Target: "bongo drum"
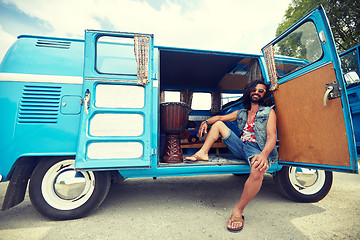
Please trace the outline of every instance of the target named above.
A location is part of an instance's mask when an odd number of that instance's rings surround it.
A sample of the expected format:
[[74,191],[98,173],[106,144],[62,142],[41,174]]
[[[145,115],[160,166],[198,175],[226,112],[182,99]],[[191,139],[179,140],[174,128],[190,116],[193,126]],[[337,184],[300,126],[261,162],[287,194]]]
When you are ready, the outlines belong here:
[[166,136],[164,154],[163,152],[162,162],[167,163],[179,163],[183,162],[183,158],[180,143],[180,134],[185,128],[187,124],[188,120],[188,116],[190,112],[190,107],[186,103],[180,102],[168,102],[161,104],[160,114],[161,120],[161,131],[165,132]]

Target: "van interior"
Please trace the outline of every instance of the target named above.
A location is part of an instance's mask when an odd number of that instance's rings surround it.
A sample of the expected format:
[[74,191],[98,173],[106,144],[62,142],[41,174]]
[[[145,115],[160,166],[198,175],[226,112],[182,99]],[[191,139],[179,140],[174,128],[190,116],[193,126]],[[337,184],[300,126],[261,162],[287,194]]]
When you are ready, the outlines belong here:
[[[263,79],[258,56],[217,52],[182,49],[164,48],[159,48],[160,68],[160,127],[161,134],[160,145],[160,165],[179,164],[233,164],[245,164],[245,162],[235,158],[229,151],[220,138],[213,146],[209,153],[209,162],[199,161],[195,162],[181,161],[187,156],[193,155],[202,145],[205,140],[206,136],[198,137],[198,129],[202,121],[206,120],[215,115],[223,115],[242,108],[240,99],[247,83],[254,80]],[[169,135],[176,135],[172,138],[178,138],[179,142],[174,145],[180,145],[181,150],[174,148],[169,142],[178,140],[169,139]],[[240,134],[235,121],[231,123],[226,123],[228,127],[236,133]],[[180,155],[179,159],[172,159],[168,155]],[[168,109],[170,104],[175,106],[171,109]]]

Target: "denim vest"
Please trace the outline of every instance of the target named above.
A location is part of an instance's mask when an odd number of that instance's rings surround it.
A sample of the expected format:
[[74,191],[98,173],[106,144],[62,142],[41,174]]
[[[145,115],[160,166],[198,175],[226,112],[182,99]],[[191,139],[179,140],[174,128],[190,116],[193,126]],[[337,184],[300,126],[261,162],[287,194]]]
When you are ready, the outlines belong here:
[[[268,117],[270,113],[274,106],[269,107],[261,106],[260,106],[256,114],[255,119],[255,123],[254,128],[256,140],[261,150],[263,150],[265,146],[267,139],[267,134],[266,129]],[[240,133],[240,137],[241,136],[247,120],[247,109],[242,109],[238,111],[237,120],[238,125]],[[271,152],[268,157],[269,163],[276,163],[278,159],[278,155],[277,148],[276,145],[273,150]]]

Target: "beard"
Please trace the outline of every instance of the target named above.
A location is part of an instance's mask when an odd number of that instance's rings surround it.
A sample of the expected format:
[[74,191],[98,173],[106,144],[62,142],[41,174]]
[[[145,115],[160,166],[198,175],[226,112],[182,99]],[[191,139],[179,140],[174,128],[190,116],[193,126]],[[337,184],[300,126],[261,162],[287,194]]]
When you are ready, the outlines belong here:
[[261,103],[262,103],[262,102],[264,98],[265,97],[262,97],[258,94],[255,93],[251,95],[251,102],[254,103],[259,103],[257,104]]

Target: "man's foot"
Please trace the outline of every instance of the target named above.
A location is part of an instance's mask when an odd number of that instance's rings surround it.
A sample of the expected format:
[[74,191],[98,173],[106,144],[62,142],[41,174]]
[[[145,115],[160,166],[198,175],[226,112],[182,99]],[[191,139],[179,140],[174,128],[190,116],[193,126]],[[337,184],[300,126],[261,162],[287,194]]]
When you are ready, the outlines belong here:
[[186,157],[185,160],[194,162],[199,161],[207,161],[209,160],[207,155],[205,155],[203,156],[197,153],[195,153],[195,154],[189,157]]
[[227,225],[227,229],[231,232],[238,232],[242,230],[244,226],[244,216],[239,217],[235,217],[232,215],[228,220]]

